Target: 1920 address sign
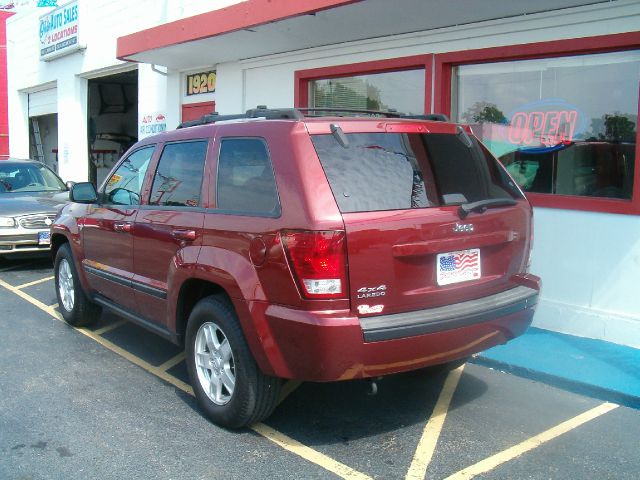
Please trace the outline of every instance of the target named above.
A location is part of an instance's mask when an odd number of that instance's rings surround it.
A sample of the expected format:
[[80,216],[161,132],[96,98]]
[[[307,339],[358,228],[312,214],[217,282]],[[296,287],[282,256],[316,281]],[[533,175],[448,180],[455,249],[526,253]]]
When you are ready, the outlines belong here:
[[209,71],[205,72],[202,72],[186,75],[186,96],[215,92],[216,82],[216,71]]

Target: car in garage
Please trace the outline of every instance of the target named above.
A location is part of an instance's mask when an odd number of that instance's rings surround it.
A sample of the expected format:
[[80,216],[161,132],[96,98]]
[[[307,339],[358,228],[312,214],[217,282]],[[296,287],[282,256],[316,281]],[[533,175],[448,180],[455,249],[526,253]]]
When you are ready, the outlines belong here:
[[8,258],[41,254],[48,254],[50,247],[50,227],[58,211],[69,199],[69,188],[52,170],[42,163],[34,160],[9,159],[0,161],[0,258]]

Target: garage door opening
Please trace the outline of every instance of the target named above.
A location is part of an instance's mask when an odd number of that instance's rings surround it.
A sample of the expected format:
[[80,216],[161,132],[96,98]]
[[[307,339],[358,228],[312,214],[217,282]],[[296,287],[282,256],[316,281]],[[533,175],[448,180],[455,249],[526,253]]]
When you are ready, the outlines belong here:
[[132,145],[137,141],[138,79],[137,69],[121,73],[88,80],[88,123],[89,165],[89,180],[95,184],[100,185],[120,156]]
[[38,160],[46,165],[56,172],[58,172],[58,123],[57,114],[52,114],[33,116],[29,118],[29,157]]

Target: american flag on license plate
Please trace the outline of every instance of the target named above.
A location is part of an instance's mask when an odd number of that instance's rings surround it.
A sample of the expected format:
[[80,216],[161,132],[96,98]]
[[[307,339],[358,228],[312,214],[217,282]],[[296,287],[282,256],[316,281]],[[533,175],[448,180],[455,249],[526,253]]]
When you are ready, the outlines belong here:
[[439,254],[437,260],[438,264],[437,275],[438,285],[444,285],[480,278],[481,274],[480,249],[471,249],[468,250]]
[[462,272],[475,269],[479,264],[479,251],[475,250],[468,250],[470,251],[456,252],[440,257],[440,266],[442,271],[457,271]]

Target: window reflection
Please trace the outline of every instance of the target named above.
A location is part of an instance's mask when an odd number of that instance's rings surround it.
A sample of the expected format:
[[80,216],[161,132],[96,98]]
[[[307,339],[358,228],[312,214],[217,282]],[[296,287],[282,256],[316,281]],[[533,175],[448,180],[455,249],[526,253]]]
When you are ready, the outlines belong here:
[[149,205],[168,206],[180,206],[197,207],[200,201],[201,187],[206,153],[208,145],[206,141],[193,141],[165,145],[156,171],[149,201]]
[[640,52],[632,51],[557,58],[459,66],[455,69],[453,111],[457,120],[473,124],[474,131],[509,170],[525,191],[531,192],[630,199],[632,194],[638,105],[638,80],[640,76]]
[[104,190],[104,198],[107,203],[119,205],[134,205],[139,204],[140,198],[140,192],[146,171],[150,160],[154,150],[154,146],[149,146],[136,151],[123,161],[106,183]]
[[406,114],[424,114],[425,76],[424,68],[413,70],[401,71],[327,79],[314,80],[309,83],[309,106],[313,108],[330,107],[348,109],[375,110],[386,110],[393,109]]

